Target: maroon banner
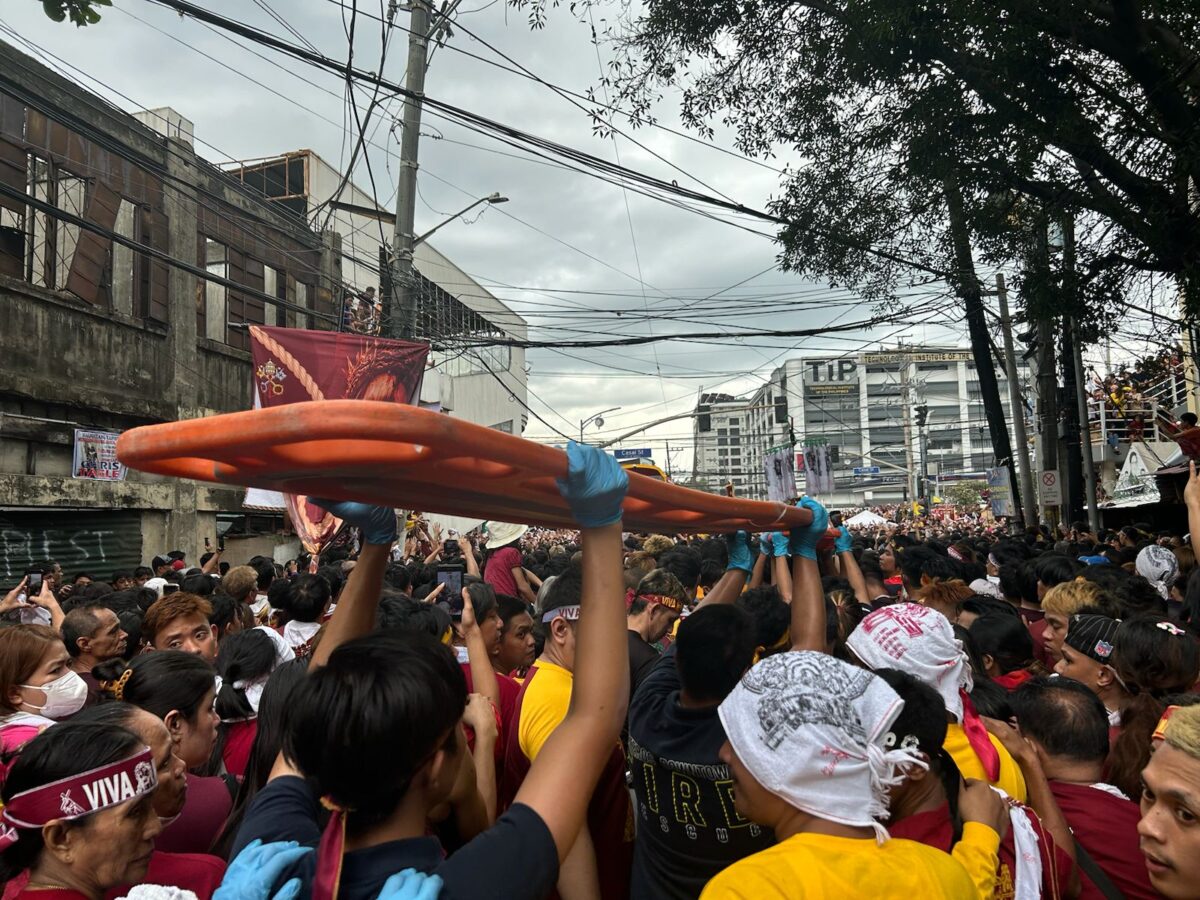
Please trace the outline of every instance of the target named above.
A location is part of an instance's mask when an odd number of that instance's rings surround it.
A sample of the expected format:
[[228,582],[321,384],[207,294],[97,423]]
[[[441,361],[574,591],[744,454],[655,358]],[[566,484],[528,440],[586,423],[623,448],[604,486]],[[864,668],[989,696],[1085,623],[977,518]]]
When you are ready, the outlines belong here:
[[[418,398],[429,351],[429,345],[364,335],[255,325],[250,328],[256,406],[269,407],[314,400],[358,399],[411,404]],[[298,496],[283,495],[292,524],[308,552],[315,554],[333,538],[342,522]]]

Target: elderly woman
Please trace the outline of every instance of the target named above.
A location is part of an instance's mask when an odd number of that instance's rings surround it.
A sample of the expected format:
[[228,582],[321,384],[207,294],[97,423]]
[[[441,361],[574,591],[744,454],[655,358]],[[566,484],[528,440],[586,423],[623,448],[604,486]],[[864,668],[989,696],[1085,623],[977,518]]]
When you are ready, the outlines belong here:
[[113,726],[69,723],[51,728],[29,742],[14,763],[0,795],[5,807],[0,817],[0,879],[7,882],[28,869],[30,878],[17,897],[44,900],[100,900],[111,888],[143,881],[162,825],[155,811],[156,765],[151,751],[133,731]]

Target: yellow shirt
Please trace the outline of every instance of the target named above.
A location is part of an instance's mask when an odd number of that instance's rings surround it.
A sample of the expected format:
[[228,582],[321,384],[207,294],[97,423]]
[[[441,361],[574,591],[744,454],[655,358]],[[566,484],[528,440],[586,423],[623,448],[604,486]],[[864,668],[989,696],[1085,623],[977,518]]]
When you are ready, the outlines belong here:
[[522,701],[518,731],[519,747],[531,764],[549,737],[566,716],[569,707],[573,683],[573,673],[552,663],[541,661],[536,663],[537,673],[526,690]]
[[[950,723],[947,728],[947,734],[943,747],[953,759],[963,777],[985,781],[989,780],[977,755],[969,743],[963,727],[956,723]],[[988,737],[999,756],[1000,762],[999,778],[993,784],[1003,790],[1012,798],[1023,803],[1027,802],[1027,789],[1020,768],[997,738],[989,732]]]
[[998,853],[1000,838],[998,834],[988,826],[978,822],[969,821],[963,823],[962,839],[952,848],[952,855],[966,870],[977,889],[977,896],[982,900],[990,900],[994,897],[1000,863]]
[[856,839],[815,834],[800,834],[730,865],[708,883],[699,900],[845,900],[899,897],[911,900],[959,900],[976,896],[976,888],[965,869],[948,854],[909,840],[892,839],[880,845],[873,839]]

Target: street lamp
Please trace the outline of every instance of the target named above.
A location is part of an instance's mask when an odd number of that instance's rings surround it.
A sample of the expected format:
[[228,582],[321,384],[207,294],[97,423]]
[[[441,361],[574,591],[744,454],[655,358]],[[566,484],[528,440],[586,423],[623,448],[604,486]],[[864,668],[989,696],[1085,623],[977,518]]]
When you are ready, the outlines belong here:
[[413,243],[414,247],[420,244],[445,225],[450,223],[481,204],[498,204],[508,202],[510,198],[500,195],[498,192],[476,200],[462,210],[446,219],[433,228],[414,239]]
[[604,410],[580,421],[580,443],[584,443],[584,435],[585,427],[594,422],[598,428],[603,427],[604,423],[603,415],[619,410],[623,407],[616,407]]

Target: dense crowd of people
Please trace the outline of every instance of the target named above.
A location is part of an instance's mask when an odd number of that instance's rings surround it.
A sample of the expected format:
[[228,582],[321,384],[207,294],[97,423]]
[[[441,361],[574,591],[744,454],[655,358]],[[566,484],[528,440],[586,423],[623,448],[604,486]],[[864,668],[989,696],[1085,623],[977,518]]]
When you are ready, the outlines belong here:
[[[132,572],[65,574],[53,561],[36,568],[0,600],[0,874],[5,898],[438,898],[926,898],[1200,898],[1200,574],[1190,539],[1137,527],[1095,534],[1084,526],[1010,534],[969,518],[853,530],[807,497],[811,525],[760,535],[645,535],[622,531],[621,513],[628,475],[604,452],[572,443],[569,475],[560,485],[578,531],[489,522],[479,535],[444,534],[417,515],[399,523],[393,509],[315,500],[351,525],[354,538],[311,559],[228,566],[214,550],[194,561],[175,550]],[[1200,480],[1193,471],[1186,494],[1192,535],[1200,536]]]

